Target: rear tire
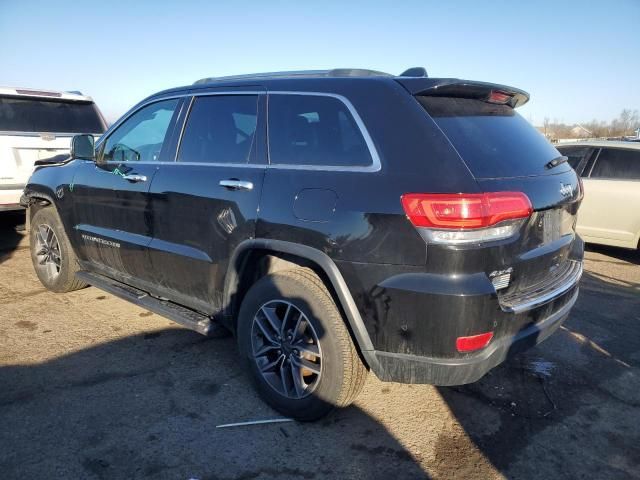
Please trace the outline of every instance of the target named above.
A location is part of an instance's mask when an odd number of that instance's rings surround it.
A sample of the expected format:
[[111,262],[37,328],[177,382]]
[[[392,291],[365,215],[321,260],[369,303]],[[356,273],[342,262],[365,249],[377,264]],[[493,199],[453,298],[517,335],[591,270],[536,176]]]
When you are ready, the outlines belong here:
[[48,289],[54,292],[63,293],[83,288],[87,285],[75,277],[75,273],[79,270],[77,260],[57,213],[53,207],[48,206],[36,211],[30,223],[30,243],[31,257],[35,272],[42,284]]
[[330,294],[322,281],[310,268],[297,268],[292,270],[267,275],[253,285],[243,300],[239,314],[238,335],[239,349],[259,393],[264,400],[276,410],[289,417],[304,421],[311,421],[322,417],[336,407],[345,407],[354,401],[365,383],[367,371],[360,358],[343,319]]

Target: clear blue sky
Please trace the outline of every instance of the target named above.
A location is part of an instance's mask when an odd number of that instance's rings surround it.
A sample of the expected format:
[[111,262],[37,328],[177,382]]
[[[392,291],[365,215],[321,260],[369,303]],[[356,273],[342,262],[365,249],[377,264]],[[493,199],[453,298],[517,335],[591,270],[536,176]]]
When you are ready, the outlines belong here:
[[411,66],[425,66],[431,76],[449,76],[504,83],[530,91],[533,100],[519,111],[537,125],[546,117],[569,123],[616,117],[623,108],[640,109],[640,0],[576,1],[388,1],[291,1],[185,2],[118,0],[87,2],[61,1],[0,0],[0,85],[79,90],[93,96],[110,122],[144,97],[163,88],[189,84],[201,77],[278,70],[359,67],[398,73]]

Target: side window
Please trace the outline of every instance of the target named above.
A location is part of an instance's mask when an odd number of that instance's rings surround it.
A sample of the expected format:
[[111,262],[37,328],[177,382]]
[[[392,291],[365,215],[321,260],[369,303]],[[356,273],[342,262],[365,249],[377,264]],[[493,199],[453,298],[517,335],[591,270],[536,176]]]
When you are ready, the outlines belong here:
[[135,113],[121,124],[106,140],[102,152],[102,160],[116,162],[147,161],[159,161],[162,148],[170,123],[180,99],[171,99],[150,104]]
[[257,123],[257,103],[258,97],[254,95],[235,95],[221,96],[214,95],[210,96],[196,97],[189,114],[179,150],[178,160],[184,162],[215,163],[247,163],[254,139]]
[[329,166],[368,166],[372,164],[372,159],[363,135],[346,105],[338,99],[333,97],[312,95],[272,94],[269,98],[269,155],[271,164]]
[[630,150],[607,148],[603,148],[594,166],[590,176],[592,178],[602,178],[632,180],[640,180],[640,150]]
[[567,147],[559,149],[560,153],[568,157],[568,162],[573,169],[580,175],[583,168],[590,153],[591,149],[590,147]]

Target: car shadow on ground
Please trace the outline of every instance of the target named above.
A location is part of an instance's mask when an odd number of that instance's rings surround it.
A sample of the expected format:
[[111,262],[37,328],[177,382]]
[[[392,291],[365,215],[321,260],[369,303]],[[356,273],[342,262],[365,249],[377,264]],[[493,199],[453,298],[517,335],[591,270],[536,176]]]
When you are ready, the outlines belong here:
[[554,335],[534,348],[509,359],[476,383],[459,387],[439,387],[440,393],[457,419],[485,457],[507,478],[640,478],[640,389],[640,297],[637,293],[640,284],[614,285],[586,271],[581,284],[580,296],[567,321]]
[[145,334],[127,337],[85,349],[33,366],[16,365],[0,368],[0,469],[3,479],[24,478],[95,478],[106,479],[157,478],[190,479],[334,478],[349,479],[429,478],[405,448],[376,420],[354,405],[314,423],[285,423],[216,429],[219,424],[279,417],[255,395],[247,376],[239,366],[237,350],[234,339],[209,339],[184,329],[167,329]]
[[640,249],[629,249],[593,244],[585,244],[585,249],[588,251],[598,253],[624,261],[636,265],[640,265]]
[[10,258],[15,250],[19,248],[25,236],[25,211],[8,212],[0,212],[0,264]]
[[[357,406],[342,409],[315,423],[287,423],[219,429],[217,425],[278,416],[258,398],[239,363],[234,339],[209,339],[184,329],[170,328],[125,337],[77,350],[70,338],[68,354],[31,366],[5,356],[0,374],[0,468],[3,478],[193,478],[204,479],[323,478],[383,479],[394,478],[454,478],[457,472],[476,472],[477,456],[469,455],[469,443],[506,478],[638,478],[640,455],[640,300],[637,282],[621,286],[587,272],[583,278],[580,297],[567,322],[548,341],[512,358],[472,385],[436,389],[465,433],[459,437],[444,430],[434,438],[433,458],[418,460],[378,420]],[[47,331],[28,324],[24,333],[33,345],[46,340]],[[414,435],[427,436],[431,425],[414,425]],[[408,408],[402,415],[410,419],[415,414]]]

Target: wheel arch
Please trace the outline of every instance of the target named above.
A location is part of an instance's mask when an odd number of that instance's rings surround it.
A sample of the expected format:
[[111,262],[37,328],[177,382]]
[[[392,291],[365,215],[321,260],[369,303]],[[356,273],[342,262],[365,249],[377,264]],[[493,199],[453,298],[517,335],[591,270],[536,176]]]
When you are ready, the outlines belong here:
[[342,275],[330,257],[319,250],[308,246],[286,241],[262,239],[251,239],[240,243],[231,257],[226,273],[223,300],[223,312],[234,330],[238,311],[243,298],[250,287],[259,278],[267,274],[304,265],[314,270],[326,283],[344,317],[353,340],[366,365],[371,368],[377,363],[372,342],[354,300]]
[[20,201],[21,205],[28,209],[29,220],[31,220],[37,211],[43,208],[52,205],[58,214],[56,204],[52,196],[47,193],[36,191],[30,191],[23,194]]

